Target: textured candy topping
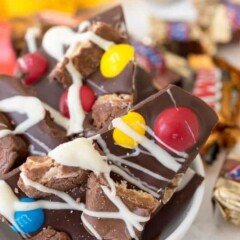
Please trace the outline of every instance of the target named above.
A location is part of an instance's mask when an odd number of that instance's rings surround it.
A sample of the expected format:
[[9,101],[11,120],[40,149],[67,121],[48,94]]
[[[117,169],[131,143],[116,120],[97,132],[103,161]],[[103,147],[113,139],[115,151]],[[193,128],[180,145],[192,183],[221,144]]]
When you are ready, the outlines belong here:
[[[194,112],[187,108],[183,107],[173,107],[175,108],[170,108],[160,113],[155,122],[154,126],[154,130],[155,134],[166,146],[161,146],[164,147],[169,146],[175,150],[184,151],[193,146],[196,142],[198,138],[199,134],[199,126],[197,118]],[[158,144],[162,145],[161,143]]]
[[[90,87],[86,86],[82,86],[80,90],[79,95],[81,102],[83,108],[85,112],[90,112],[92,109],[92,107],[96,99],[96,97],[93,91]],[[68,97],[68,90],[69,89],[65,90],[60,99],[60,102],[59,107],[60,111],[64,116],[68,118],[70,117],[68,105],[67,99]]]
[[[26,211],[16,211],[14,215],[15,220],[18,225],[19,229],[25,233],[33,233],[41,229],[42,226],[44,222],[44,213],[42,209],[34,209],[36,210]],[[35,202],[36,200],[32,198],[23,198],[19,200],[22,202]]]
[[134,59],[134,48],[131,46],[127,44],[119,44],[111,47],[106,51],[102,57],[100,64],[100,69],[103,76],[107,78],[111,78],[116,76],[122,72],[129,62],[130,61]]
[[[136,112],[129,112],[129,113],[121,118],[124,122],[136,132],[141,135],[144,136],[145,134],[145,129],[146,123],[144,118],[143,117],[143,116]],[[117,144],[127,148],[133,148],[137,146],[138,144],[136,141],[118,129],[116,127],[113,132],[113,138],[114,140]]]
[[36,82],[38,80],[47,72],[48,68],[48,61],[44,57],[39,54],[35,53],[30,53],[32,54],[27,54],[18,59],[16,66],[16,73],[19,74],[20,72],[20,76],[23,76],[23,80],[22,78],[23,83],[28,84],[32,84]]

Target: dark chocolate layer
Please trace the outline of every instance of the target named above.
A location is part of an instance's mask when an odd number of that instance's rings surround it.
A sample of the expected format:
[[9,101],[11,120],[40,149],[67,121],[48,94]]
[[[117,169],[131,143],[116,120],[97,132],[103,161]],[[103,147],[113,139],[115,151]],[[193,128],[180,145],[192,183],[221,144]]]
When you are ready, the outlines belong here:
[[[54,148],[60,144],[67,141],[66,132],[64,130],[54,123],[49,113],[47,111],[45,118],[25,132],[28,134],[24,134],[24,138],[26,139],[28,143],[34,147],[34,150],[39,151],[46,153],[46,149],[44,149],[39,145],[38,141],[42,142],[45,145],[50,149]],[[20,81],[21,80],[16,78],[5,76],[0,76],[0,100],[16,96],[35,96],[34,91],[31,87],[24,86]],[[10,112],[6,114],[17,126],[27,118],[23,115],[19,114],[15,112]],[[34,138],[38,140],[34,140]]]
[[[217,117],[214,111],[211,110],[204,102],[175,86],[172,85],[167,88],[150,97],[144,101],[138,104],[130,110],[141,114],[144,118],[148,127],[153,130],[155,122],[160,113],[169,108],[184,107],[191,109],[196,114],[199,125],[199,135],[194,145],[185,151],[188,155],[185,161],[181,163],[181,167],[178,173],[184,173],[198,153],[201,148],[207,139],[209,134],[217,122]],[[139,165],[153,172],[169,179],[173,179],[176,173],[165,167],[155,159],[152,155],[149,155],[142,153],[137,154],[139,155],[128,158],[131,162]],[[127,156],[134,153],[135,150],[127,149],[116,144],[113,139],[113,130],[105,132],[101,136],[106,143],[108,150],[118,156]],[[127,166],[124,166],[133,173],[135,177],[141,179],[141,181],[145,182],[159,189],[165,189],[172,186],[172,183],[170,183],[156,179],[147,174],[143,174],[142,172]],[[177,157],[177,155],[168,151],[173,157]],[[159,200],[163,197],[164,190],[160,195]]]

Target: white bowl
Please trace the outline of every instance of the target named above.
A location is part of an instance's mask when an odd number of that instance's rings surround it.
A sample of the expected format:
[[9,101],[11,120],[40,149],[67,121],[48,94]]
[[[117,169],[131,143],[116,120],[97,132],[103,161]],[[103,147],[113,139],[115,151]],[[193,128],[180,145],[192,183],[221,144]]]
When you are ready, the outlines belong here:
[[[182,216],[176,220],[179,222],[172,225],[174,226],[178,225],[178,227],[174,229],[168,228],[170,229],[168,229],[166,235],[168,235],[167,240],[181,240],[190,228],[193,222],[196,217],[203,199],[204,191],[205,186],[203,182],[198,188],[189,204],[189,206],[187,206],[186,211],[182,213]],[[0,235],[1,235],[0,239],[15,240],[16,240],[16,234],[12,232],[10,228],[0,222]],[[194,161],[192,165],[192,168],[198,173],[203,176],[204,176],[204,170],[201,158],[198,156]]]
[[[191,200],[188,207],[187,207],[185,212],[183,212],[181,217],[177,220],[179,223],[178,227],[174,229],[169,228],[168,230],[169,234],[167,238],[165,239],[170,240],[178,240],[183,239],[183,238],[192,225],[198,213],[203,199],[205,186],[205,182],[203,180],[203,183],[199,186]],[[192,168],[199,174],[203,176],[205,175],[204,169],[201,157],[197,156],[192,165]],[[176,226],[176,224],[173,225]]]

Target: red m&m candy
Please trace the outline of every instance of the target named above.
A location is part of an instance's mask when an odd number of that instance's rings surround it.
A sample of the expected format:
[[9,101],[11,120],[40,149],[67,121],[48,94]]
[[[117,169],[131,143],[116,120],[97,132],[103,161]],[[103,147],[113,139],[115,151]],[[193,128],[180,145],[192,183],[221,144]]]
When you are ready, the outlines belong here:
[[[92,89],[89,87],[85,85],[83,86],[82,86],[79,92],[79,96],[81,101],[82,106],[85,112],[90,112],[92,109],[92,107],[96,99],[96,97]],[[68,97],[68,88],[62,95],[60,101],[60,106],[59,104],[60,111],[64,116],[68,118],[70,117],[68,105],[67,99]]]
[[47,72],[48,68],[48,60],[39,54],[35,53],[29,53],[31,54],[26,54],[17,60],[16,68],[15,72],[22,77],[23,77],[23,83],[28,84],[32,84],[38,80]]
[[[199,134],[199,126],[197,117],[193,111],[185,107],[177,107],[179,108],[173,107],[175,108],[170,108],[165,110],[161,113],[160,113],[155,122],[154,127],[154,132],[157,137],[167,146],[175,150],[180,151],[184,151],[193,146],[196,142],[198,138]],[[159,144],[163,147],[169,150],[171,150],[167,148],[160,143]]]

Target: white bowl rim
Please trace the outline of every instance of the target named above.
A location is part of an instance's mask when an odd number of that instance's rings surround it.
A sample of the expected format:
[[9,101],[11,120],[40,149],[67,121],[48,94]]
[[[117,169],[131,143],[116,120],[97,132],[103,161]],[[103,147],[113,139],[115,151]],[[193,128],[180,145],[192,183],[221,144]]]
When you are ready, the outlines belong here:
[[[202,182],[202,183],[195,192],[190,204],[191,204],[189,210],[188,208],[188,212],[183,220],[179,225],[166,239],[167,240],[181,240],[190,228],[198,213],[203,199],[205,187],[205,181]],[[201,157],[198,155],[194,161],[193,163],[194,169],[197,173],[205,177],[205,173]]]

